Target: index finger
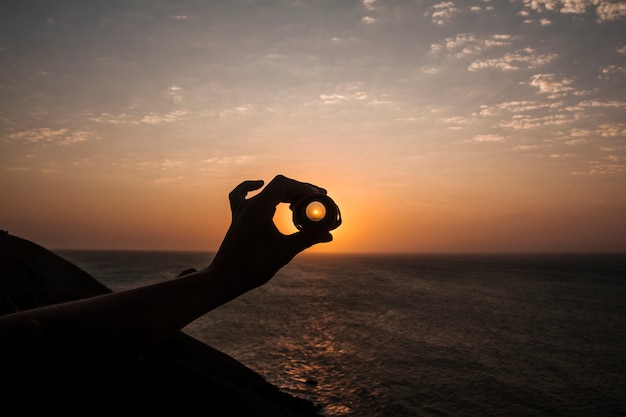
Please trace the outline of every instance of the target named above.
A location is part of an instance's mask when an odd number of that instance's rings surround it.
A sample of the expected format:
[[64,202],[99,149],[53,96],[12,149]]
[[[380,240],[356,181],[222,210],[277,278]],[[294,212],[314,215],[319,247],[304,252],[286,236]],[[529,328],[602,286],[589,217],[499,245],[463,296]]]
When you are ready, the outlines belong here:
[[292,203],[305,196],[315,192],[326,194],[327,192],[324,188],[308,183],[297,181],[282,175],[277,175],[265,188],[262,193],[264,197],[269,199],[272,203],[276,205],[280,203]]
[[245,201],[246,197],[249,192],[254,191],[262,187],[264,182],[261,180],[249,180],[241,183],[236,187],[229,193],[229,198],[231,209],[232,214],[234,215],[241,203]]

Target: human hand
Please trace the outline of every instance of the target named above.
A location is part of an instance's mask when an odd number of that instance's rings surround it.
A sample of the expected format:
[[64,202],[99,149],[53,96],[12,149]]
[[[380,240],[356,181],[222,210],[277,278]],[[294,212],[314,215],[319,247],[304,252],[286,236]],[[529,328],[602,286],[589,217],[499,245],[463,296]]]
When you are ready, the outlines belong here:
[[277,271],[293,259],[298,253],[315,244],[332,241],[332,235],[326,231],[300,231],[290,235],[283,235],[272,221],[278,203],[292,203],[313,192],[327,193],[325,189],[278,175],[256,196],[246,199],[248,193],[261,188],[264,184],[263,180],[253,181],[245,181],[236,187],[229,195],[232,217],[231,225],[211,266],[224,274],[233,275],[242,285],[246,286],[245,291],[261,285],[270,280]]

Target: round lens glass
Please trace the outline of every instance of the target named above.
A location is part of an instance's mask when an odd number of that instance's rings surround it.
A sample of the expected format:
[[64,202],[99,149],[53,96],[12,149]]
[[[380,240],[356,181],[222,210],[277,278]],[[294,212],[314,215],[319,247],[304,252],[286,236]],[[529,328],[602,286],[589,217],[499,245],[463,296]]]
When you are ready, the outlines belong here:
[[306,210],[306,216],[312,221],[316,222],[320,221],[325,218],[326,212],[326,207],[321,202],[317,201],[313,201],[307,205]]

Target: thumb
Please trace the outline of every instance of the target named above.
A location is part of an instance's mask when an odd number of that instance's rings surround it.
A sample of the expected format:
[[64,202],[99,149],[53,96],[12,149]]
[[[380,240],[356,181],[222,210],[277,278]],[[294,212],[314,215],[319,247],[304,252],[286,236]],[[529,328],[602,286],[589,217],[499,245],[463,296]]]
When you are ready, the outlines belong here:
[[303,232],[301,231],[288,236],[289,240],[289,246],[295,251],[294,255],[301,252],[310,247],[316,244],[321,243],[330,242],[333,240],[333,236],[328,232]]

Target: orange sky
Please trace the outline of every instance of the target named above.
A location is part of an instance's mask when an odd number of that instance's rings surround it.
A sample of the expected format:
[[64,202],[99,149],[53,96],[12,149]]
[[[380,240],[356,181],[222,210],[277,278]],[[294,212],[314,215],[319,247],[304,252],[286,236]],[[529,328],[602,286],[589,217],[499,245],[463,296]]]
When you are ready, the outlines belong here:
[[310,2],[165,2],[156,7],[78,2],[57,8],[42,0],[40,6],[0,5],[0,228],[51,248],[216,250],[229,224],[228,192],[244,179],[270,179],[278,173],[323,186],[340,206],[344,221],[332,242],[315,250],[339,252],[465,252],[626,251],[626,103],[623,99],[626,82],[626,10],[620,2],[456,2],[388,2],[372,1]]

